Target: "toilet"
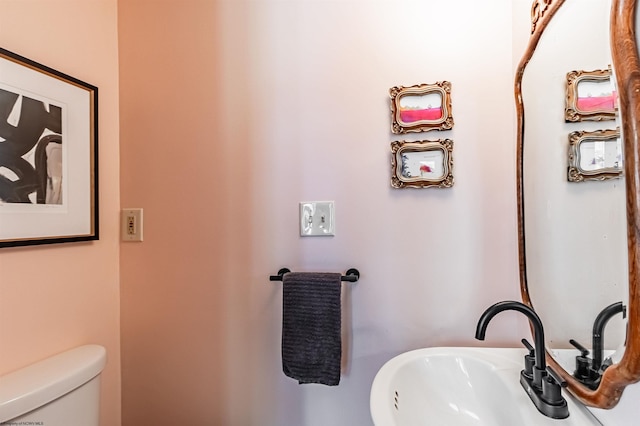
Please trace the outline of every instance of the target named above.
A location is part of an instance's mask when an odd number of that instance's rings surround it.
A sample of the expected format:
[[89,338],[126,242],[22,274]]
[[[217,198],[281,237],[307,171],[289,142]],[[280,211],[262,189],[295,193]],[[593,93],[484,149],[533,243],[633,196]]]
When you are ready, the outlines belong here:
[[106,363],[106,349],[98,345],[85,345],[61,353],[0,377],[0,425],[12,425],[16,424],[52,426],[99,426],[100,375]]

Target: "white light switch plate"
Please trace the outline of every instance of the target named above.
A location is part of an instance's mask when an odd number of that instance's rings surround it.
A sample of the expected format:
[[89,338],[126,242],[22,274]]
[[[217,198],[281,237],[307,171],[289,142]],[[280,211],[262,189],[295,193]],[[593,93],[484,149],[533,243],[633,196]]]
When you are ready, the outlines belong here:
[[331,236],[335,235],[335,209],[333,201],[326,201],[322,202],[300,202],[300,236]]

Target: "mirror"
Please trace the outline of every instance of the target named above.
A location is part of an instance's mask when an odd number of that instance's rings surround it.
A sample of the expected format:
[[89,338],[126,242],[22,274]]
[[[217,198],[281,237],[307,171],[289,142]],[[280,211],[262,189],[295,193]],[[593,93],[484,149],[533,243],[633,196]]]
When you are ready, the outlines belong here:
[[[640,164],[637,160],[639,100],[636,87],[640,87],[639,65],[635,32],[636,0],[535,0],[531,8],[532,29],[528,47],[516,70],[515,90],[517,113],[517,173],[520,280],[523,301],[535,309],[545,326],[548,363],[567,380],[569,391],[587,405],[610,409],[616,405],[625,386],[640,380],[640,341],[637,272],[640,267],[636,230],[640,231],[639,201],[636,194],[640,183]],[[571,339],[591,350],[594,323],[604,309],[620,302],[626,306],[627,320],[622,320],[621,309],[613,310],[600,327],[606,326],[604,347],[613,364],[604,371],[595,386],[589,386],[573,377],[576,366],[573,359],[562,364],[554,356],[554,350],[572,348]],[[619,107],[617,113],[607,104],[617,97]],[[611,89],[611,64],[616,85]]]
[[[545,325],[546,345],[552,350],[572,348],[571,339],[592,350],[592,325],[600,311],[611,304],[626,299],[627,288],[625,189],[622,173],[604,167],[604,163],[615,163],[617,125],[611,83],[609,36],[609,20],[610,0],[566,1],[548,23],[522,78],[525,129],[522,153],[525,250],[528,288],[532,304]],[[612,318],[605,331],[605,347],[611,351],[620,347],[624,341],[624,324],[620,315]],[[575,368],[575,359],[568,357],[563,369],[572,372]],[[574,31],[578,28],[588,28],[588,31]]]

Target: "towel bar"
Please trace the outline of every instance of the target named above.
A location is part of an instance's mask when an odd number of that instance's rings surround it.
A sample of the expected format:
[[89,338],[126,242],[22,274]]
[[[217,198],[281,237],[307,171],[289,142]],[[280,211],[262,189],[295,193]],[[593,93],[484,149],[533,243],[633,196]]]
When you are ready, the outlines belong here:
[[[356,282],[359,280],[360,274],[358,270],[354,268],[351,268],[346,271],[345,275],[341,276],[341,281],[352,282]],[[276,275],[270,275],[270,281],[282,281],[284,274],[291,272],[288,268],[281,268]]]

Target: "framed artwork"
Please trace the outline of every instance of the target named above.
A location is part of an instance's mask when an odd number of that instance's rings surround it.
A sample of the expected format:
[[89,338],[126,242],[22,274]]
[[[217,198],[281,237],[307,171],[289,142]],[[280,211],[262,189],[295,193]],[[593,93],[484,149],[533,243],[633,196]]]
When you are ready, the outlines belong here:
[[391,129],[393,134],[401,134],[411,132],[420,132],[434,130],[447,130],[452,128],[454,124],[452,113],[451,92],[451,82],[443,81],[432,84],[422,84],[409,87],[397,86],[390,89],[392,125]]
[[565,122],[592,121],[615,120],[617,104],[617,95],[614,84],[611,77],[611,70],[606,70],[584,71],[572,71],[567,73]]
[[568,182],[582,182],[588,180],[599,180],[616,179],[623,176],[623,160],[622,145],[619,128],[615,130],[583,131],[576,131],[569,134],[569,151]]
[[453,141],[449,139],[430,141],[429,140],[412,142],[404,141],[395,141],[391,143],[392,159],[392,168],[391,187],[396,188],[427,188],[431,187],[442,188],[452,187],[454,182],[453,173]]
[[6,247],[94,240],[98,240],[98,89],[94,86],[6,50],[0,48],[0,247]]

